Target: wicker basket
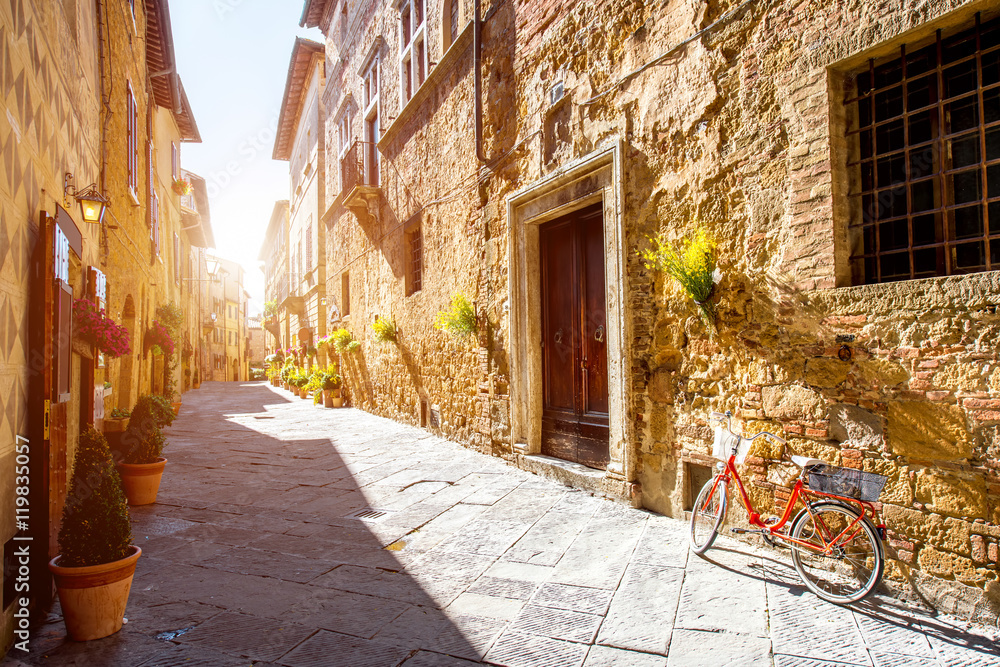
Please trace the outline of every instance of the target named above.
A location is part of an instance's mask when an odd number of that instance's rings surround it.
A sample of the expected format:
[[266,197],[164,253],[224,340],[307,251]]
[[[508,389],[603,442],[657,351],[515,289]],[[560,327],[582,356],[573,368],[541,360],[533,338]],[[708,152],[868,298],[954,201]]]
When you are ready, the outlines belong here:
[[843,468],[824,464],[811,466],[807,470],[806,488],[821,493],[850,498],[868,502],[876,502],[888,478],[882,475],[862,471],[851,468]]

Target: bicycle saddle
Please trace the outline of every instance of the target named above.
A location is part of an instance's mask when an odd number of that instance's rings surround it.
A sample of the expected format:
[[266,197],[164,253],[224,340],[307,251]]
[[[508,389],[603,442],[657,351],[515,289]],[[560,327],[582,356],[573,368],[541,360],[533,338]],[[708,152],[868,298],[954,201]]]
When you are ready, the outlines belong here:
[[790,458],[793,463],[803,469],[809,466],[818,465],[829,465],[828,463],[822,460],[814,458],[794,455],[793,454]]

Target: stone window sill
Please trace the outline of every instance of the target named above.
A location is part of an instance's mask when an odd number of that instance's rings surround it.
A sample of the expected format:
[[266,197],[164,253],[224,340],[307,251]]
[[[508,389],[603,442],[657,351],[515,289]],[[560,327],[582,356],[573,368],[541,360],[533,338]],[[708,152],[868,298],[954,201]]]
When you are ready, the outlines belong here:
[[903,281],[820,290],[816,294],[827,298],[838,311],[855,311],[876,315],[902,311],[924,311],[955,308],[974,310],[1000,306],[1000,270],[968,274],[918,279]]
[[421,85],[403,107],[391,124],[386,127],[383,134],[378,143],[378,148],[380,152],[384,153],[406,123],[416,116],[416,112],[431,93],[441,82],[450,70],[460,61],[461,57],[471,45],[473,33],[473,23],[469,21],[442,57],[439,63],[429,72],[427,77]]

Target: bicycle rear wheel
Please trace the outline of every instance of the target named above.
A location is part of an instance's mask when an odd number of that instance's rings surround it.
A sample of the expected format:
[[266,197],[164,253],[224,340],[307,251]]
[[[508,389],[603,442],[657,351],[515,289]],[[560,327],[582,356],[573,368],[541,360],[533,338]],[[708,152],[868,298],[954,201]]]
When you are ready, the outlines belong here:
[[[792,560],[796,570],[807,587],[819,597],[837,604],[845,604],[857,601],[869,595],[880,582],[884,569],[884,558],[881,543],[876,531],[868,519],[864,518],[846,535],[838,539],[829,553],[820,553],[798,545],[792,545]],[[859,514],[854,508],[840,503],[827,502],[811,505],[811,511],[803,509],[794,520],[791,530],[791,537],[813,544],[822,551],[824,542],[828,544],[856,521]]]
[[727,506],[726,484],[720,480],[717,486],[713,478],[708,480],[699,493],[693,505],[691,513],[690,538],[692,549],[698,554],[702,554],[710,548],[714,542],[725,517]]

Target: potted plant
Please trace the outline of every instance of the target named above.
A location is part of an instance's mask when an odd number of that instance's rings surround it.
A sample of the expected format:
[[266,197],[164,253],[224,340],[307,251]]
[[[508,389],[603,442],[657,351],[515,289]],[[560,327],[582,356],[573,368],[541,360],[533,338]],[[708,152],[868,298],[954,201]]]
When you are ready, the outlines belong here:
[[464,294],[456,291],[452,296],[450,308],[438,312],[435,319],[434,327],[457,337],[462,338],[469,336],[477,332],[478,326],[475,309]]
[[105,315],[105,311],[89,300],[79,299],[73,302],[73,326],[74,334],[72,344],[74,349],[88,358],[93,358],[92,351],[94,347],[108,358],[117,358],[130,353],[130,336],[127,328],[119,325]]
[[377,316],[375,320],[372,324],[373,337],[376,342],[383,343],[395,342],[397,337],[397,329],[394,320]]
[[300,369],[296,375],[296,385],[299,391],[300,398],[305,399],[309,398],[309,391],[306,387],[309,382],[310,378],[306,371]]
[[122,482],[129,504],[134,506],[150,504],[155,502],[167,458],[160,456],[166,440],[161,428],[172,422],[174,417],[170,406],[163,397],[149,395],[140,398],[133,409],[128,428],[122,438],[122,459],[118,464]]
[[199,370],[196,368],[193,372],[192,381],[192,385],[194,389],[200,388],[200,377]]
[[120,440],[129,423],[130,410],[114,407],[103,419],[102,431],[106,438],[109,446],[112,452],[120,449]]
[[121,483],[105,439],[95,428],[91,427],[79,437],[72,478],[59,532],[60,554],[50,561],[49,568],[54,577],[68,634],[74,641],[86,641],[106,637],[120,630],[136,565],[142,549],[133,545],[127,505],[121,487]]
[[340,391],[342,383],[342,378],[337,372],[336,366],[331,364],[323,375],[322,386],[325,407],[342,407],[343,401]]
[[188,180],[180,178],[174,178],[172,184],[172,189],[174,193],[180,196],[189,196],[193,191],[193,186]]

